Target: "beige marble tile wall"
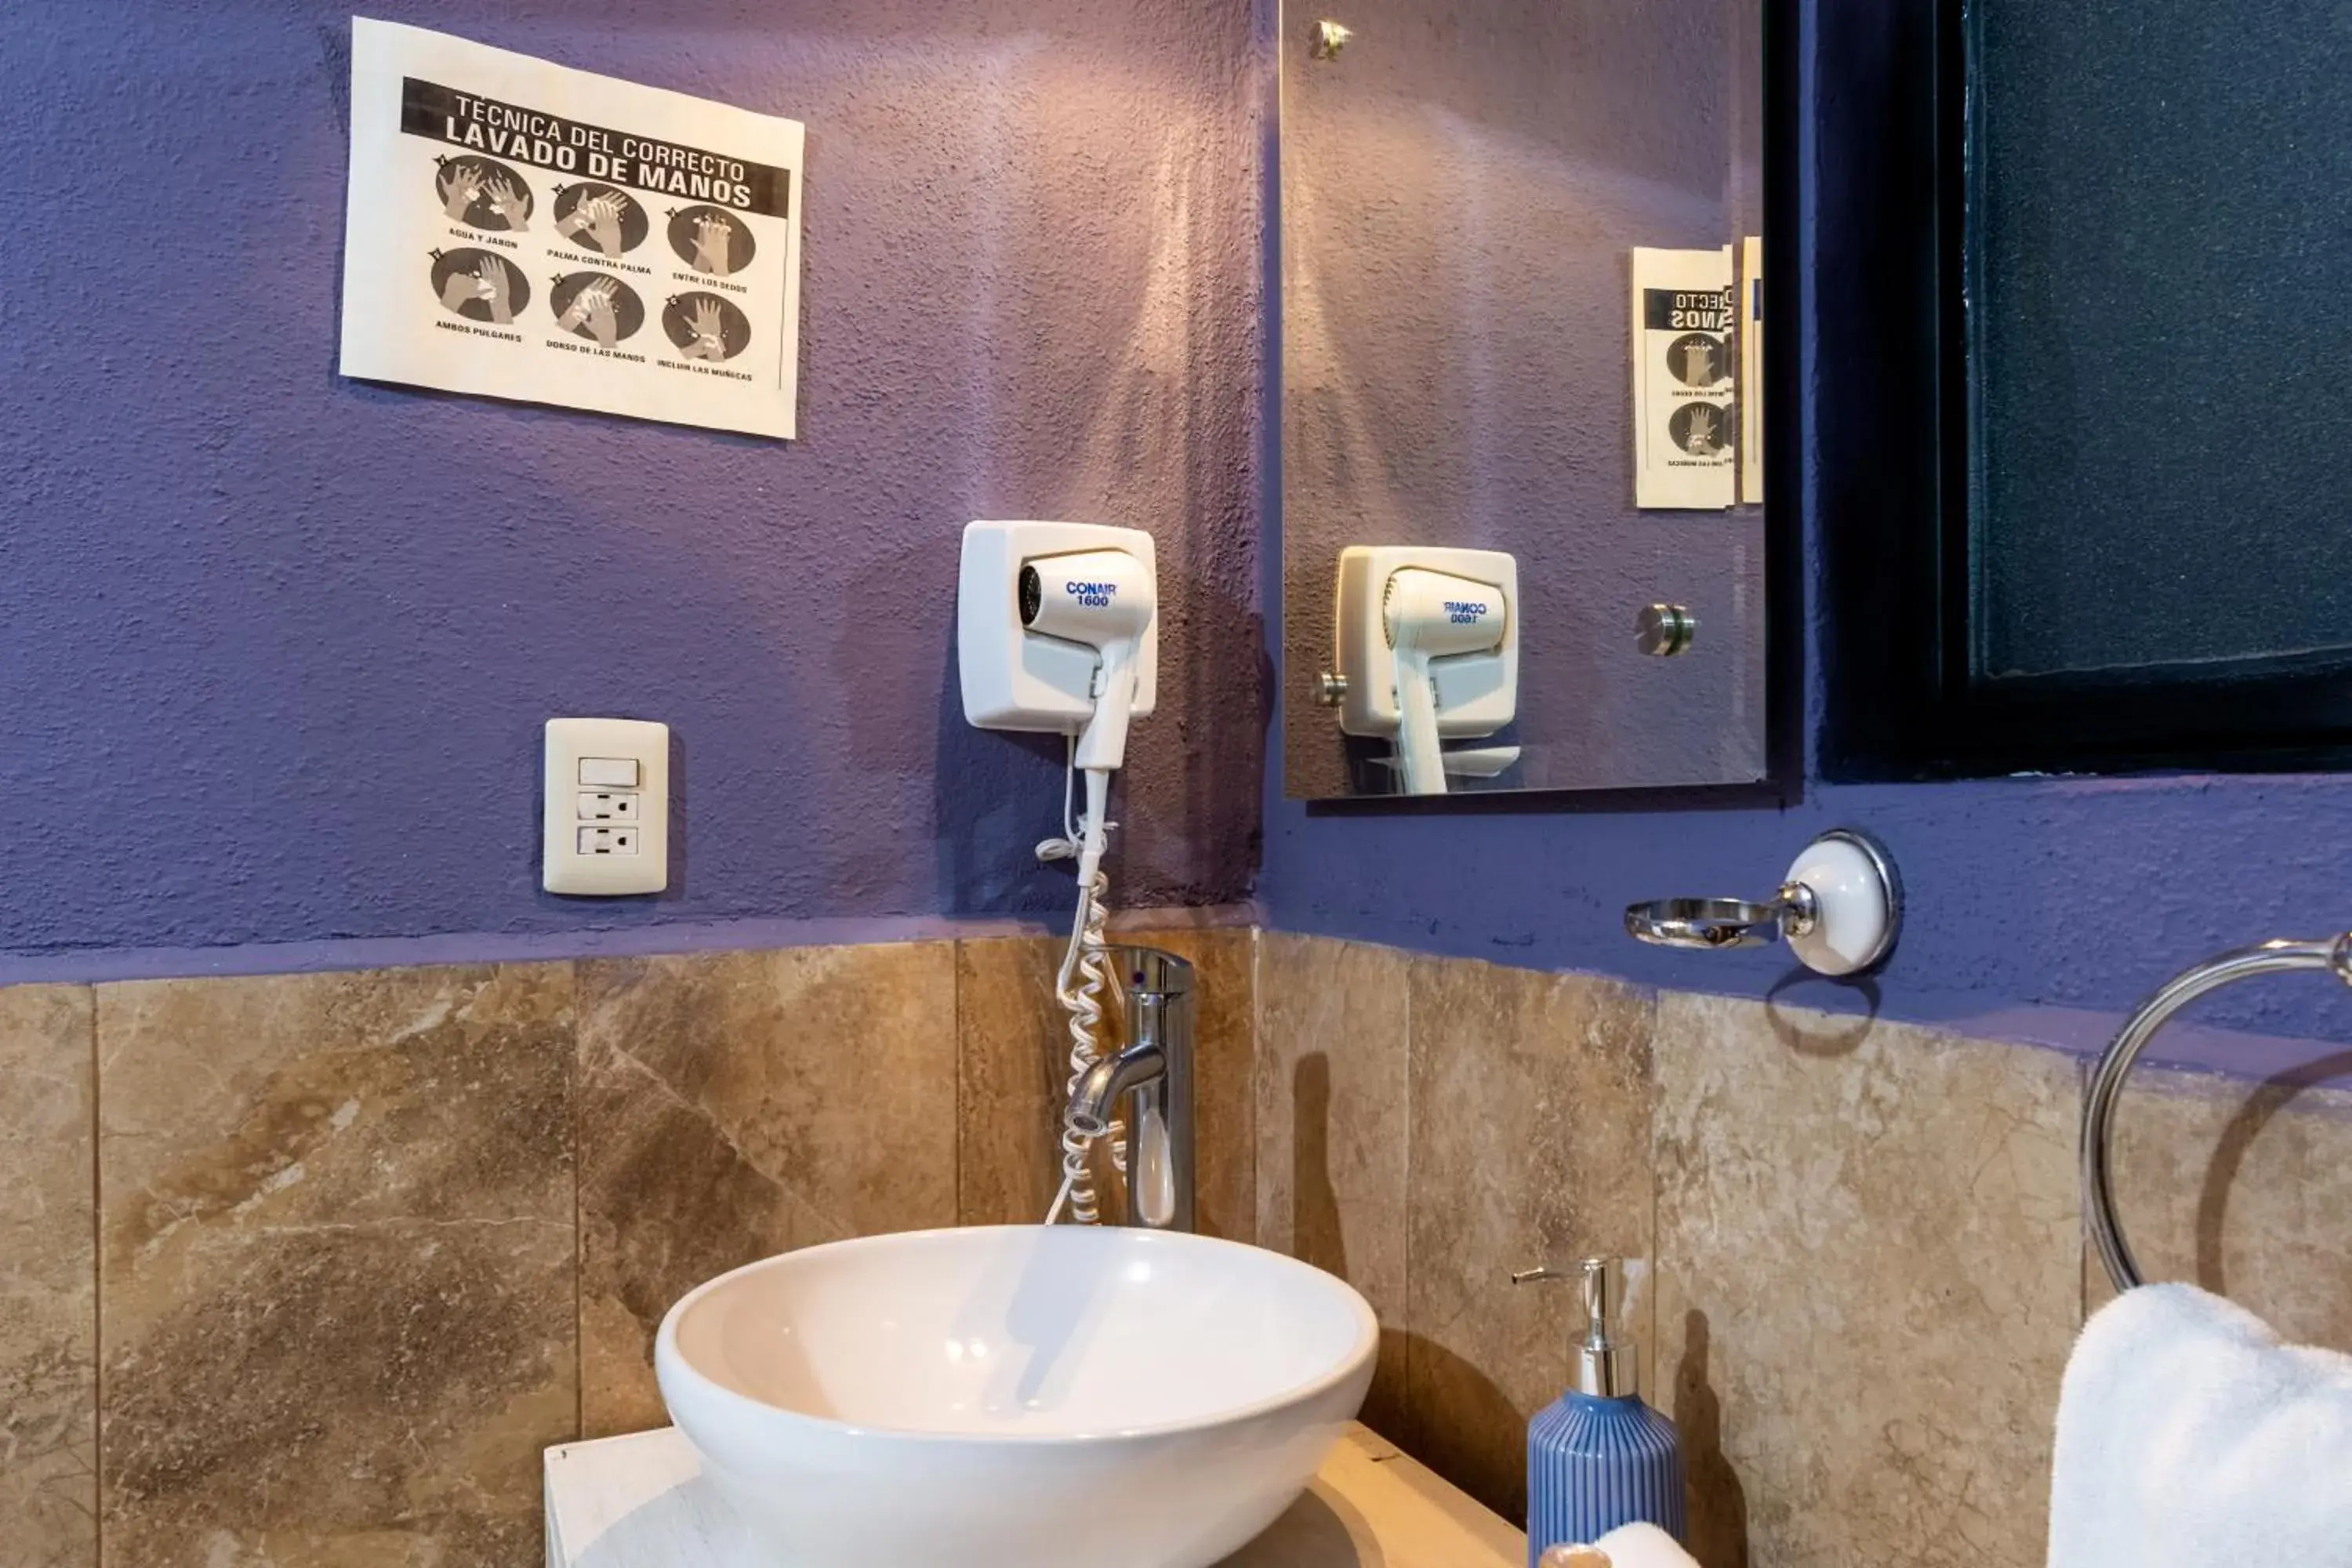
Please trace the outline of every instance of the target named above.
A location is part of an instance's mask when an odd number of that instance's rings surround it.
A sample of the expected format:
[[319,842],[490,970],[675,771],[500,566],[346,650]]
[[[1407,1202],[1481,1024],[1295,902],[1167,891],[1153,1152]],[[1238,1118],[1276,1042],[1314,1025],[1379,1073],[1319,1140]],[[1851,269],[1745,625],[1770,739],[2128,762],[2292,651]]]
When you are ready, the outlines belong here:
[[529,1501],[537,1450],[576,1422],[572,983],[568,965],[472,967],[100,986],[98,993],[100,1548],[107,1563],[413,1563],[520,1560],[538,1534]]
[[[690,1283],[778,1248],[877,1229],[1031,1218],[1054,1189],[1053,942],[992,941],[0,991],[0,1561],[61,1568],[191,1563],[297,1568],[528,1562],[536,1545],[536,1453],[545,1443],[659,1421],[646,1352],[661,1310]],[[1686,1428],[1697,1544],[1708,1568],[1873,1561],[2023,1567],[2039,1561],[2052,1406],[2070,1336],[2105,1289],[2081,1258],[2073,1155],[2080,1072],[2068,1058],[1919,1029],[1297,937],[1190,930],[1151,935],[1201,964],[1203,1227],[1290,1250],[1357,1281],[1388,1328],[1370,1419],[1496,1508],[1519,1508],[1521,1424],[1566,1381],[1568,1300],[1505,1283],[1509,1268],[1595,1250],[1633,1258],[1644,1380]],[[2150,1270],[2223,1289],[2299,1339],[2352,1346],[2352,1095],[2315,1086],[2352,1064],[2330,1058],[2269,1085],[2146,1071],[2120,1117],[2119,1188]]]
[[0,1555],[37,1568],[90,1563],[97,1540],[97,1324],[93,1184],[94,1039],[91,995],[81,986],[25,986],[0,991]]
[[[647,1351],[661,1311],[691,1283],[781,1248],[869,1231],[1037,1216],[1051,1191],[1055,1017],[1047,990],[1057,942],[1015,939],[567,963],[0,990],[0,1563],[50,1568],[470,1568],[534,1562],[539,1547],[538,1451],[548,1443],[660,1422]],[[1254,932],[1190,929],[1129,937],[1182,951],[1200,965],[1204,1224],[1225,1235],[1255,1233]]]
[[[1370,1420],[1499,1510],[1520,1509],[1522,1423],[1566,1383],[1569,1302],[1507,1286],[1506,1271],[1541,1259],[1600,1251],[1646,1259],[1632,1305],[1652,1396],[1683,1423],[1692,1467],[1695,1548],[1708,1568],[1877,1562],[2024,1568],[2042,1562],[2050,1436],[2061,1372],[2086,1301],[2074,1165],[2080,1064],[2052,1053],[1776,1005],[1668,993],[1270,932],[1260,940],[1258,1087],[1259,1238],[1349,1275],[1373,1301],[1389,1331]],[[2135,1237],[2152,1268],[2220,1286],[2295,1336],[2352,1348],[2352,1095],[2152,1073],[2122,1110],[2121,1183]],[[2352,1068],[2341,1058],[2315,1064],[2311,1078]]]
[[1654,1142],[1659,1173],[1660,1389],[1693,1439],[1695,1542],[1711,1563],[1770,1564],[1860,1561],[2021,1568],[2042,1562],[2050,1438],[2059,1382],[2081,1311],[2074,1149],[2078,1063],[2049,1053],[1723,999],[1670,995],[1661,1003],[1656,1048],[1662,1083]]
[[[1654,1192],[1648,1132],[1655,1093],[1651,996],[1611,981],[1461,963],[1330,941],[1265,933],[1261,939],[1258,1079],[1259,1239],[1349,1277],[1374,1304],[1385,1328],[1382,1357],[1366,1419],[1452,1479],[1506,1513],[1522,1510],[1523,1422],[1566,1384],[1569,1302],[1553,1291],[1512,1288],[1509,1271],[1549,1259],[1601,1252],[1642,1261],[1651,1255]],[[1649,1315],[1646,1289],[1630,1302],[1646,1344]]]

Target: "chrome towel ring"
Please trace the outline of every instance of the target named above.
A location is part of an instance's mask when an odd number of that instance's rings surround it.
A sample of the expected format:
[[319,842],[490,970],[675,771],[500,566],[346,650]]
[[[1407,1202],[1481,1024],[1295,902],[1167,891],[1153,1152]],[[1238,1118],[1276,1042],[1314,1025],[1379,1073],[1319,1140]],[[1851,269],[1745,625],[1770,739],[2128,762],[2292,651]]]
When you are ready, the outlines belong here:
[[2092,1235],[2109,1277],[2118,1290],[2134,1289],[2145,1282],[2121,1229],[2112,1197],[2110,1147],[2113,1119],[2124,1081],[2145,1046],[2168,1019],[2190,1001],[2231,983],[2257,975],[2303,970],[2325,970],[2352,986],[2352,932],[2317,941],[2274,941],[2229,952],[2177,975],[2142,1004],[2108,1046],[2095,1068],[2084,1102],[2081,1146],[2082,1181]]

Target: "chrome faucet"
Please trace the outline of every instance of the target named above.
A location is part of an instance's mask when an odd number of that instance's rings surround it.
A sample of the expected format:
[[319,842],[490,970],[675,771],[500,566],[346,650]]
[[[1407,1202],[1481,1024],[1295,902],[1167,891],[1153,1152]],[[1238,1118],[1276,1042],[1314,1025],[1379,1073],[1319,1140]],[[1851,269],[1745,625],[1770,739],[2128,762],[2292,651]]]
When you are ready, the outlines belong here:
[[1128,1151],[1126,1225],[1190,1232],[1195,1229],[1195,1152],[1192,964],[1161,950],[1132,946],[1107,947],[1105,965],[1118,978],[1125,1000],[1126,1047],[1116,1056],[1098,1061],[1081,1077],[1065,1110],[1069,1130],[1089,1139],[1105,1137],[1115,1116],[1125,1120]]

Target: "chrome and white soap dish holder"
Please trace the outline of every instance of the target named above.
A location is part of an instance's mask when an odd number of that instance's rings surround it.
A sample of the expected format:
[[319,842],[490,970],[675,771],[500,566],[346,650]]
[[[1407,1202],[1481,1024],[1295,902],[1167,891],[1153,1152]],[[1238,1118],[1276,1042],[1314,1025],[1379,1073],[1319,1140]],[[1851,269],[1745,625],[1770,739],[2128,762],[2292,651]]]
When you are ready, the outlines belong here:
[[1903,897],[1899,876],[1884,846],[1860,830],[1838,827],[1816,837],[1792,863],[1778,893],[1767,903],[1724,898],[1660,900],[1631,905],[1624,916],[1628,934],[1652,945],[1709,950],[1750,947],[1784,937],[1798,961],[1817,973],[1832,977],[1861,974],[1883,963],[1895,944],[1902,922]]

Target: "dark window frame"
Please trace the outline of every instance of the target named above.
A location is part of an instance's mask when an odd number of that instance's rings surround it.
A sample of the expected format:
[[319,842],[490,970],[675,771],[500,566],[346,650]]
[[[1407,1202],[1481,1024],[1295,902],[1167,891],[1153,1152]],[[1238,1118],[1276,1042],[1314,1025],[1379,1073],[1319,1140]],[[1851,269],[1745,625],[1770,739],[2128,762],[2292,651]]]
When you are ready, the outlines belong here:
[[1815,240],[1812,445],[1822,616],[1821,776],[1833,780],[1937,779],[2032,772],[2260,771],[2352,767],[2352,658],[2335,653],[2053,675],[1988,681],[1973,678],[1969,520],[1975,445],[1966,304],[1973,260],[1966,239],[1972,125],[1968,53],[1974,0],[1814,0],[1815,136],[1808,216]]

